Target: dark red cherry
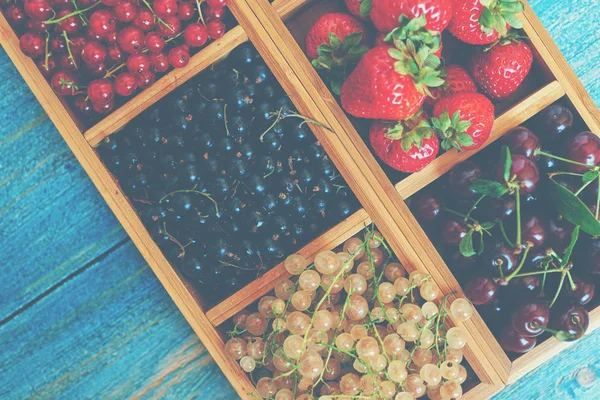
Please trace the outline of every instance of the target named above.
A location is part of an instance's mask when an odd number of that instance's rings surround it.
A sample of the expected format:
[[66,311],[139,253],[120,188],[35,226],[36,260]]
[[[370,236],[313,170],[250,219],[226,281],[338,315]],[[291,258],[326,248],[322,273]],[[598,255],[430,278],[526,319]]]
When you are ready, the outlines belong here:
[[49,43],[51,48],[54,53],[62,53],[66,51],[67,51],[66,44],[64,40],[63,36],[56,34],[51,34]]
[[546,241],[547,231],[545,220],[540,217],[536,215],[523,216],[521,221],[522,243],[524,244],[530,241],[534,247],[539,247],[543,246]]
[[106,73],[107,72],[106,68],[106,64],[104,62],[99,64],[93,65],[91,66],[86,64],[85,66],[85,70],[92,78],[103,77]]
[[516,208],[516,202],[514,196],[505,196],[498,199],[497,198],[487,197],[482,200],[479,204],[477,211],[474,215],[478,216],[482,220],[494,220],[498,218],[505,219],[513,215]]
[[108,79],[98,79],[89,83],[87,90],[88,97],[92,103],[105,104],[111,102],[114,98],[114,87],[112,82]]
[[425,192],[421,192],[412,197],[411,202],[411,206],[412,210],[416,217],[420,222],[430,223],[437,219],[440,213],[442,207],[441,203],[437,197],[429,193]]
[[441,228],[441,233],[444,244],[449,245],[458,245],[462,239],[462,238],[466,236],[468,229],[464,223],[454,218],[448,218],[442,223]]
[[528,295],[533,293],[537,293],[541,285],[540,275],[531,275],[529,276],[519,277],[511,280],[509,286],[517,292],[515,292],[520,298],[524,294]]
[[69,9],[70,11],[73,7],[73,4],[71,0],[51,0],[51,4],[54,9],[59,10]]
[[116,19],[120,22],[129,22],[133,21],[137,13],[137,6],[132,2],[126,1],[122,1],[115,6],[114,9]]
[[481,258],[482,266],[486,269],[486,273],[492,274],[495,277],[505,277],[515,270],[519,261],[513,249],[506,245],[502,240],[492,245],[487,245]]
[[573,224],[561,217],[547,219],[547,229],[548,239],[547,241],[549,246],[553,248],[556,252],[561,253],[565,251],[569,244],[571,240],[572,235],[574,228]]
[[93,12],[90,17],[89,20],[88,28],[90,32],[101,37],[103,37],[112,32],[116,32],[117,25],[117,21],[114,12],[110,9],[100,9]]
[[129,97],[134,93],[137,88],[137,80],[135,75],[129,72],[125,72],[120,74],[115,78],[114,87],[116,93],[121,96],[125,97]]
[[44,33],[48,31],[48,25],[43,21],[29,20],[27,23],[27,30],[39,33]]
[[472,272],[477,264],[476,258],[472,257],[467,257],[463,256],[459,249],[455,246],[450,246],[445,249],[444,256],[444,260],[449,268],[453,273],[457,277],[465,276]]
[[589,314],[582,306],[570,304],[572,305],[563,305],[553,308],[552,312],[551,327],[552,329],[566,332],[566,333],[572,337],[565,341],[573,341],[583,337],[589,326]]
[[502,330],[498,338],[499,342],[501,346],[506,352],[510,352],[522,354],[530,351],[536,346],[537,342],[537,337],[525,337],[521,335],[514,329],[510,325],[506,325]]
[[76,71],[77,67],[75,62],[79,63],[81,61],[79,60],[76,61],[70,57],[68,53],[57,54],[56,60],[59,68],[65,70],[72,71]]
[[81,54],[86,43],[87,43],[87,39],[83,36],[78,35],[74,35],[69,37],[70,45],[71,49],[71,53],[75,56],[79,57]]
[[141,29],[145,32],[151,31],[155,26],[155,20],[154,16],[151,11],[144,7],[141,7],[138,11],[132,23],[137,27]]
[[[526,196],[532,193],[537,187],[539,180],[539,171],[535,163],[531,160],[524,156],[518,155],[512,155],[512,163],[510,173],[510,180],[519,183],[520,193],[521,196]],[[499,182],[504,182],[504,165],[498,165],[496,172],[496,177]]]
[[575,255],[577,258],[577,264],[584,268],[587,272],[596,275],[600,275],[600,239],[589,239],[591,240],[582,241],[577,247],[577,251]]
[[26,32],[20,37],[19,42],[21,50],[25,55],[31,58],[37,58],[43,56],[45,53],[45,36],[40,33],[32,32]]
[[101,64],[105,61],[107,54],[107,48],[98,42],[92,41],[88,41],[82,49],[81,54],[82,59],[88,66],[92,66],[96,65]]
[[573,124],[573,114],[569,109],[559,104],[554,104],[539,112],[533,119],[537,133],[542,137],[551,139],[555,139],[557,138],[569,130]]
[[573,282],[575,286],[574,290],[569,283],[566,284],[569,297],[579,304],[584,305],[588,304],[593,298],[595,293],[595,285],[589,278],[573,276]]
[[464,289],[466,295],[473,304],[477,305],[481,305],[489,303],[497,297],[498,293],[499,287],[492,277],[488,276],[474,276],[469,280]]
[[26,21],[27,17],[23,9],[18,5],[10,5],[4,12],[5,16],[10,25],[14,27],[18,27]]
[[[577,134],[569,139],[565,148],[565,155],[567,159],[588,165],[592,167],[598,165],[600,162],[600,138],[588,131]],[[566,167],[573,172],[584,173],[590,169],[588,168],[568,163],[567,162]]]
[[537,299],[518,303],[516,308],[513,312],[512,317],[512,326],[520,335],[528,337],[534,337],[538,336],[544,332],[544,328],[548,326],[550,315],[550,309],[546,303],[546,302],[540,299]]
[[533,160],[537,160],[538,156],[534,155],[535,151],[540,149],[540,142],[537,136],[527,128],[523,127],[516,127],[507,132],[502,139],[502,143],[508,147],[513,155],[521,155]]
[[481,168],[476,164],[470,161],[465,161],[455,166],[449,173],[449,188],[452,194],[459,199],[473,199],[477,194],[471,188],[471,182],[475,179],[480,178],[482,174]]
[[117,41],[122,50],[128,53],[133,54],[138,53],[142,51],[144,45],[145,35],[143,31],[139,28],[135,26],[129,25],[120,30],[117,35]]

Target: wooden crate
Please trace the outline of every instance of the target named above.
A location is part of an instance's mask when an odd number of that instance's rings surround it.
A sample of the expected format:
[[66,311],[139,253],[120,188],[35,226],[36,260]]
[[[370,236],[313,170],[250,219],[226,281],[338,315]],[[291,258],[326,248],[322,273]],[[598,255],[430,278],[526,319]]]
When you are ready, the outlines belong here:
[[[460,286],[403,201],[478,151],[446,152],[422,171],[397,182],[390,181],[366,146],[358,133],[307,60],[292,33],[301,38],[300,30],[308,25],[307,20],[336,6],[325,0],[276,0],[271,4],[266,0],[231,0],[230,8],[240,25],[195,55],[186,68],[174,70],[81,135],[81,125],[53,92],[32,61],[19,52],[18,38],[0,14],[0,35],[1,43],[79,161],[174,301],[241,397],[250,399],[255,391],[250,381],[237,364],[225,354],[221,325],[236,313],[273,289],[275,282],[286,273],[282,265],[276,266],[263,276],[212,308],[205,309],[199,296],[170,265],[153,241],[126,197],[100,160],[94,148],[103,138],[116,132],[146,109],[205,68],[220,60],[241,43],[251,40],[301,113],[333,129],[334,134],[315,125],[310,126],[334,163],[364,207],[304,247],[299,253],[311,258],[318,250],[334,248],[372,222],[376,224],[399,259],[409,271],[418,270],[430,274],[443,293],[455,292],[454,297],[464,296]],[[532,73],[537,79],[500,107],[488,145],[512,128],[519,125],[556,100],[566,98],[575,108],[592,132],[600,136],[600,113],[530,8],[527,4],[525,12],[521,17],[535,53],[537,63]],[[568,346],[551,338],[528,353],[511,362],[481,318],[477,314],[463,325],[470,337],[464,354],[480,382],[465,394],[465,398],[485,399]],[[590,313],[590,331],[600,326],[600,308]],[[288,27],[282,21],[289,18]]]

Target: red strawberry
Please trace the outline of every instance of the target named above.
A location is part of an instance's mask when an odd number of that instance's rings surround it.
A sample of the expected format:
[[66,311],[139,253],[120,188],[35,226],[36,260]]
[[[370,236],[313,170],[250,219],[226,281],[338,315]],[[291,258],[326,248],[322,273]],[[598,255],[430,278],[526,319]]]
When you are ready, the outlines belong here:
[[385,42],[385,39],[387,35],[381,32],[377,32],[375,38],[375,47],[380,46],[384,46],[388,44],[388,43]]
[[480,45],[493,43],[501,37],[505,36],[509,27],[511,27],[519,29],[523,27],[521,21],[514,15],[523,11],[524,7],[520,0],[452,0],[453,4],[453,12],[452,19],[448,27],[449,31],[460,40],[470,44]]
[[514,40],[507,43],[501,43],[494,46],[491,49],[475,54],[471,63],[471,72],[475,80],[485,93],[495,99],[504,99],[508,97],[517,90],[531,69],[533,58],[531,50],[527,44],[518,40]]
[[457,93],[477,93],[477,86],[467,71],[459,65],[448,65],[446,68],[445,84],[439,88],[431,88],[431,96],[425,102],[432,108],[437,100],[450,96]]
[[422,15],[426,16],[426,21],[425,28],[432,31],[442,32],[448,25],[452,16],[452,0],[372,0],[372,4],[370,16],[376,29],[387,34],[400,25],[399,20],[402,15],[407,16],[409,20],[416,18]]
[[345,0],[346,6],[351,14],[358,18],[366,21],[369,17],[371,5],[371,0]]
[[378,121],[373,121],[369,134],[371,144],[376,155],[394,169],[407,173],[417,172],[422,169],[437,156],[439,149],[439,141],[429,123],[425,113],[419,112],[410,119],[398,122]]
[[491,132],[494,121],[494,107],[490,100],[482,94],[476,93],[457,93],[438,101],[434,106],[432,122],[434,128],[442,140],[442,149],[447,150],[453,147],[459,149],[466,149],[468,150],[480,148],[488,138]]
[[311,28],[307,34],[305,42],[307,55],[315,69],[327,70],[327,79],[333,92],[339,95],[342,84],[353,67],[369,49],[363,44],[367,43],[366,31],[363,24],[350,15],[342,13],[328,13],[319,18]]
[[[439,61],[434,55],[438,65],[429,66],[419,60],[417,56],[409,56],[410,51],[406,49],[402,50],[393,47],[381,46],[367,52],[345,82],[341,90],[341,102],[344,109],[353,116],[364,118],[392,120],[403,120],[415,114],[424,102],[427,93],[429,93],[428,86],[435,87],[441,86],[444,81],[440,78]],[[413,65],[422,65],[422,69],[411,70]]]

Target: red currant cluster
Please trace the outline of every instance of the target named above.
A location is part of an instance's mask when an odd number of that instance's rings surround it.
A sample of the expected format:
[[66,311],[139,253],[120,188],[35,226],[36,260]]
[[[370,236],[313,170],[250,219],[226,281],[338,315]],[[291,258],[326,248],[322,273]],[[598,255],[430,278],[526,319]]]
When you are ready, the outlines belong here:
[[114,109],[116,101],[115,94],[124,98],[130,97],[139,89],[145,89],[156,81],[156,75],[165,73],[170,67],[179,68],[184,67],[189,63],[190,53],[204,46],[210,39],[215,40],[223,36],[226,30],[224,20],[227,15],[226,0],[27,0],[23,1],[5,0],[2,4],[5,17],[20,36],[20,46],[23,53],[36,61],[39,68],[57,94],[72,98],[73,106],[81,117],[88,118],[95,114],[106,115]]

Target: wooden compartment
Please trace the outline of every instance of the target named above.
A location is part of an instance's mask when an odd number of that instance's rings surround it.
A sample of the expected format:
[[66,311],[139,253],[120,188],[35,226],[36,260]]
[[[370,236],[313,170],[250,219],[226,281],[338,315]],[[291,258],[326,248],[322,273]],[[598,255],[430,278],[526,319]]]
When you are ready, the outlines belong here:
[[[0,15],[0,35],[1,43],[77,158],[176,304],[241,397],[253,399],[254,388],[237,363],[230,359],[225,352],[221,324],[240,310],[270,291],[278,278],[286,274],[281,264],[210,310],[203,309],[196,295],[171,267],[144,227],[128,200],[98,157],[93,147],[200,71],[224,57],[239,44],[251,39],[300,113],[331,128],[333,133],[313,124],[311,128],[361,203],[364,208],[316,239],[299,252],[309,258],[319,250],[333,248],[362,229],[367,223],[374,222],[385,237],[397,257],[409,271],[416,270],[429,274],[444,294],[452,293],[455,298],[464,296],[459,285],[403,201],[478,151],[448,151],[420,172],[391,182],[354,127],[304,55],[296,40],[281,19],[292,18],[289,27],[299,39],[309,23],[301,15],[311,15],[311,7],[339,7],[335,2],[324,6],[309,0],[276,0],[271,4],[264,0],[231,0],[230,9],[240,25],[198,53],[186,68],[172,71],[152,86],[121,107],[104,120],[81,135],[81,126],[70,114],[43,78],[34,63],[20,52],[18,39],[4,18]],[[489,144],[545,107],[566,96],[592,131],[600,135],[600,113],[530,8],[528,4],[521,18],[537,59],[536,74],[527,86],[499,109]],[[530,353],[513,361],[507,358],[480,316],[477,314],[463,325],[470,336],[465,356],[481,382],[465,394],[465,398],[485,399],[566,347],[549,339]],[[600,316],[597,308],[591,315],[590,330],[600,325]]]

